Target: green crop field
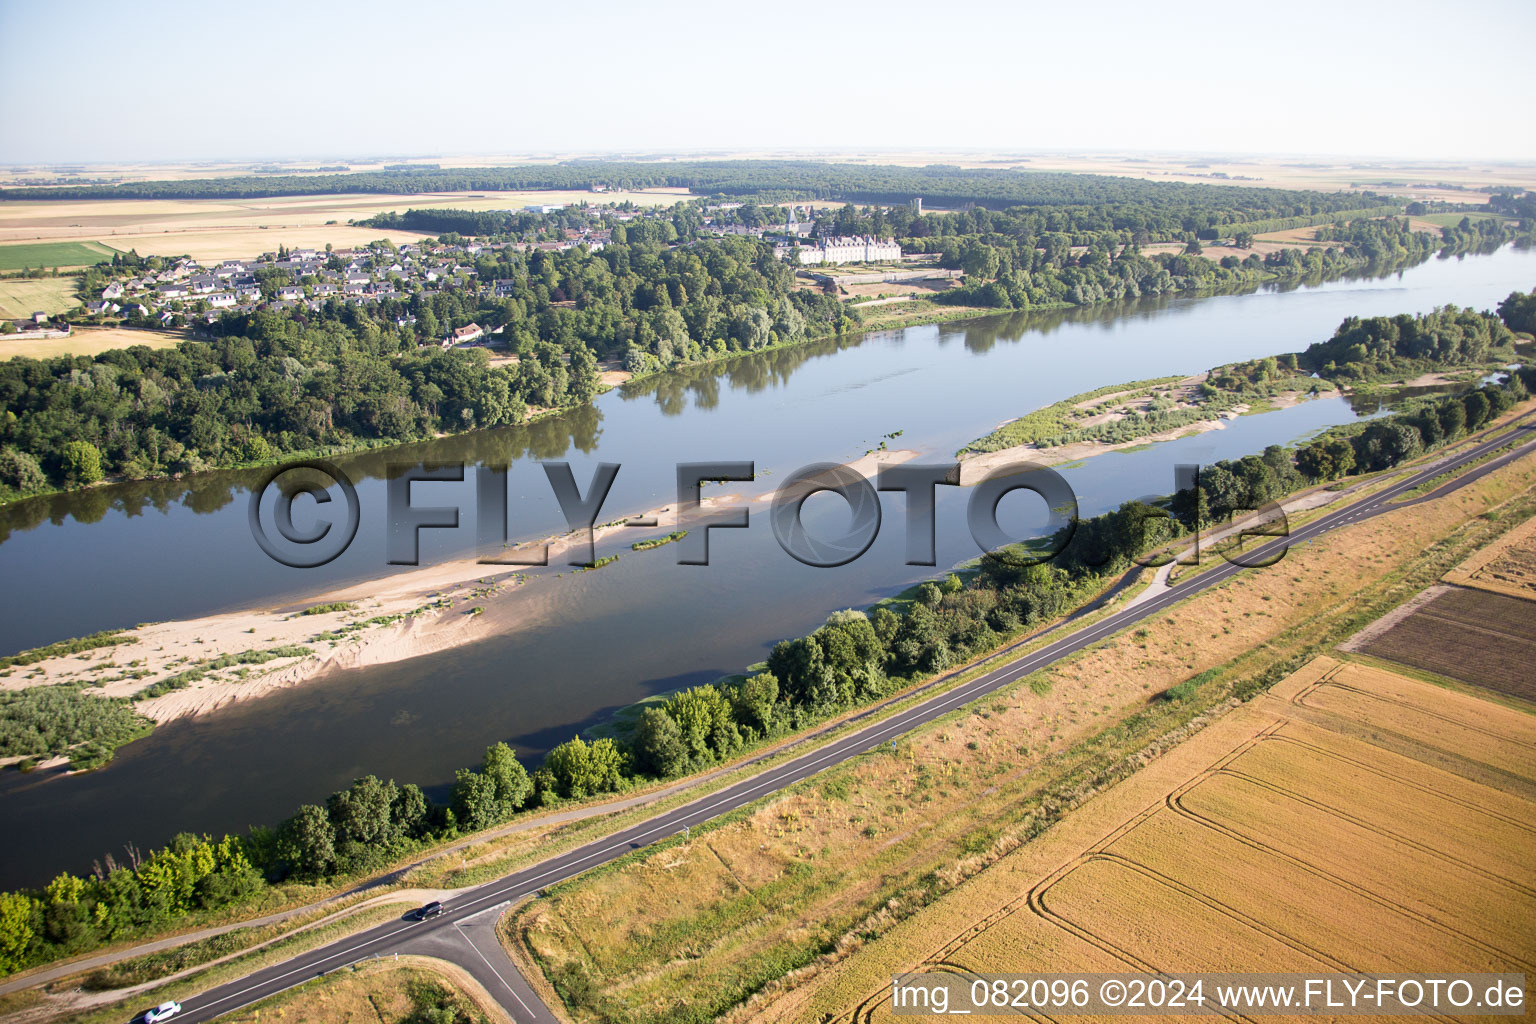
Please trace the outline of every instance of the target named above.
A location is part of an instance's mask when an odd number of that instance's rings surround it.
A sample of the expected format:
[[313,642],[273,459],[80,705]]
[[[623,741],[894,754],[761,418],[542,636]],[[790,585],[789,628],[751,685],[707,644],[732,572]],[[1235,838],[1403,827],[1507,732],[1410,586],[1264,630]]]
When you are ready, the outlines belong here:
[[69,241],[8,244],[0,245],[0,271],[11,271],[26,268],[80,267],[89,266],[111,257],[115,250],[96,242],[79,242]]
[[1489,219],[1502,219],[1499,215],[1491,212],[1470,212],[1466,213],[1445,213],[1429,214],[1414,218],[1442,226],[1457,226],[1463,218],[1469,218],[1474,221]]

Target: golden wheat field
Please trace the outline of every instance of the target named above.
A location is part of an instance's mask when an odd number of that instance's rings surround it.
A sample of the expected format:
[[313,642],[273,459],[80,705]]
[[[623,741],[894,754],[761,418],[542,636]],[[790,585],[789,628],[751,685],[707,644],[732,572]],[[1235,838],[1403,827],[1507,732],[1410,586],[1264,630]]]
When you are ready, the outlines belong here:
[[0,336],[0,359],[19,357],[47,359],[59,356],[93,356],[106,351],[143,345],[152,348],[168,348],[191,339],[187,332],[120,328],[76,328],[69,337],[41,339],[14,339]]
[[516,210],[530,204],[620,203],[627,201],[643,206],[669,205],[687,197],[687,190],[658,189],[639,192],[592,193],[584,191],[454,192],[405,195],[315,195],[242,199],[202,199],[51,201],[23,201],[0,204],[0,244],[12,242],[83,240],[102,241],[119,250],[135,249],[142,255],[186,255],[202,260],[254,257],[284,245],[290,247],[357,246],[386,236],[398,245],[425,237],[416,232],[349,226],[347,221],[367,219],[381,213],[425,209]]
[[1536,717],[1528,711],[1358,664],[1318,657],[1263,696],[1224,717],[1128,780],[1089,801],[1051,831],[829,970],[757,1009],[752,1020],[883,1021],[894,1016],[886,1000],[892,974],[923,970],[995,973],[1046,971],[1536,971]]

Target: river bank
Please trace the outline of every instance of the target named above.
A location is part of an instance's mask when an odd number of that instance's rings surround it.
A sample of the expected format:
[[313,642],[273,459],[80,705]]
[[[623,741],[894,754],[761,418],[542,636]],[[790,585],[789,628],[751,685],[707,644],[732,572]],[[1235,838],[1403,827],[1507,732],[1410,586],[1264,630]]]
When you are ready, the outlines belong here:
[[[1252,403],[1241,403],[1213,412],[1209,417],[1164,430],[1147,433],[1122,441],[1078,440],[1060,444],[1034,442],[1015,445],[988,452],[964,451],[959,454],[962,486],[975,485],[1000,468],[1027,462],[1038,465],[1055,466],[1078,462],[1111,452],[1125,451],[1224,429],[1230,421],[1254,412],[1268,412],[1291,408],[1313,397],[1308,391],[1298,388],[1269,395]],[[1208,375],[1197,375],[1178,382],[1183,386],[1193,386],[1203,382]]]
[[[510,462],[517,538],[554,534],[565,528],[538,461],[569,459],[583,484],[597,461],[624,465],[599,521],[675,499],[675,462],[750,458],[773,484],[809,462],[851,462],[900,427],[898,442],[937,462],[1002,421],[1109,382],[1198,373],[1217,365],[1296,349],[1298,341],[1327,337],[1345,317],[1427,312],[1447,302],[1486,309],[1536,279],[1536,253],[1506,248],[1493,256],[1429,262],[1403,274],[1210,298],[1153,298],[1099,307],[987,317],[956,325],[861,335],[735,360],[616,389],[592,405],[544,419],[540,428],[502,428],[336,462],[357,486],[364,513],[356,542],[330,565],[299,573],[269,560],[250,540],[246,501],[261,472],[206,474],[196,482],[102,488],[43,503],[8,521],[0,549],[0,575],[16,581],[0,619],[9,652],[149,620],[171,621],[248,608],[284,608],[297,590],[321,595],[378,575],[386,550],[386,483],[392,462],[471,465]],[[282,820],[298,806],[367,774],[415,781],[442,800],[457,771],[490,743],[507,741],[527,763],[622,707],[656,694],[703,684],[764,659],[776,639],[804,635],[840,608],[866,607],[932,574],[904,564],[905,530],[895,505],[870,552],[836,572],[805,567],[781,551],[757,503],[751,529],[714,533],[709,570],[677,565],[672,549],[644,559],[623,549],[652,531],[632,528],[608,541],[623,557],[602,569],[507,588],[468,621],[479,642],[279,690],[167,723],[118,750],[110,766],[60,781],[54,772],[0,771],[0,796],[7,819],[29,841],[0,860],[0,888],[44,884],[64,865],[83,871],[106,851],[161,846],[182,830],[221,834]],[[1228,421],[1224,430],[1062,467],[1088,516],[1172,487],[1172,464],[1239,458],[1357,418],[1347,402],[1332,398]],[[420,503],[460,506],[460,530],[425,532],[426,560],[467,557],[478,527],[472,479],[464,484],[430,484]],[[978,554],[964,520],[969,490],[938,488],[936,541],[939,564],[957,565]],[[747,489],[730,483],[706,494]]]
[[[278,604],[166,622],[146,623],[116,633],[114,644],[81,651],[70,650],[0,672],[0,692],[63,684],[82,686],[103,697],[127,698],[156,725],[201,715],[343,671],[391,664],[477,642],[497,631],[496,619],[481,614],[493,600],[519,619],[540,618],[540,593],[569,572],[594,571],[619,556],[605,555],[589,570],[561,564],[582,538],[566,532],[515,545],[495,557],[531,559],[546,547],[545,566],[524,566],[462,558],[344,587],[319,590]],[[626,541],[659,541],[680,528],[675,502],[602,523],[591,531],[595,547],[623,532]],[[852,471],[871,479],[881,466],[903,463],[919,453],[905,450],[876,450],[845,464]],[[749,499],[735,493],[702,497],[703,509],[773,501],[779,490],[771,489]],[[42,762],[39,767],[58,767],[69,763],[65,755]],[[636,530],[631,521],[651,524]],[[22,759],[0,759],[0,766]]]
[[[1006,316],[1022,311],[1017,309],[939,304],[929,299],[919,299],[874,311],[853,335]],[[602,362],[597,396],[628,383],[653,381],[675,371],[725,363],[745,355],[798,347],[846,335],[839,332],[822,332],[754,350],[725,352],[692,364],[677,364],[640,375],[630,374],[612,360]],[[362,439],[359,443],[318,450],[292,451],[203,472],[217,472],[278,466],[304,459],[336,457],[420,443],[416,441],[389,439]],[[1169,293],[1170,297],[1212,297],[1224,294],[1237,294],[1272,285],[1293,285],[1305,277],[1301,274],[1283,275],[1267,269],[1260,277],[1225,288],[1198,287]],[[129,477],[111,476],[95,483],[71,488],[32,491],[24,494],[0,493],[0,509],[24,501],[104,487],[129,481]],[[1372,266],[1367,260],[1353,260],[1320,277],[1318,281],[1342,279]],[[1110,305],[1113,299],[1088,303],[1044,303],[1022,312],[1088,308]],[[529,407],[525,424],[570,411],[571,406],[555,408]],[[491,356],[491,365],[515,363],[517,356],[503,353]],[[152,474],[138,479],[186,479],[199,474]]]

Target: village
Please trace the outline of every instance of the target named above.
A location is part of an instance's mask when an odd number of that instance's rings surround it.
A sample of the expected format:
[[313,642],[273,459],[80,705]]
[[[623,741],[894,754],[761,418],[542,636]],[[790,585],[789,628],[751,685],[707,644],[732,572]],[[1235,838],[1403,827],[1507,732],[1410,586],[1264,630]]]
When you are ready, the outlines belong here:
[[[611,207],[580,208],[590,223],[580,227],[548,227],[537,241],[482,241],[454,236],[395,245],[383,239],[360,247],[283,249],[251,259],[230,259],[207,264],[191,258],[173,258],[152,270],[144,266],[115,276],[82,305],[80,313],[51,317],[42,311],[12,323],[15,339],[68,337],[71,323],[121,323],[125,326],[204,330],[226,315],[319,311],[328,301],[363,307],[408,303],[445,291],[463,291],[493,300],[512,296],[517,282],[503,279],[480,281],[475,259],[501,250],[563,252],[580,246],[595,254],[613,242],[614,228],[632,220],[665,217],[665,210],[638,211]],[[782,223],[745,225],[734,215],[743,203],[717,203],[704,207],[702,236],[749,236],[772,243],[774,257],[802,267],[901,262],[904,255],[895,241],[868,236],[820,235],[814,221],[799,219],[816,213],[808,206],[768,207]],[[450,348],[492,345],[499,331],[471,323],[421,341]],[[554,204],[536,204],[516,212],[548,217],[567,208]],[[391,318],[398,329],[414,329],[417,317],[403,310]]]

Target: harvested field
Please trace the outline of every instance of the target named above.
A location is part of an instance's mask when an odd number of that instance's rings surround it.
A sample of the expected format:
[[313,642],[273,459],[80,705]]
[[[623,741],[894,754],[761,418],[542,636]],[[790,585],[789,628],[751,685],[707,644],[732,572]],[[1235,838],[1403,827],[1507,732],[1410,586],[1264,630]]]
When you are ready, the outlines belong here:
[[167,348],[191,339],[186,332],[119,328],[76,328],[69,337],[49,339],[30,339],[16,340],[0,337],[0,359],[19,357],[44,359],[65,355],[95,355],[105,351],[143,345],[153,348]]
[[28,319],[34,312],[41,311],[54,316],[78,305],[77,279],[71,276],[36,278],[0,278],[0,319]]
[[1507,533],[1502,538],[1445,575],[1445,582],[1536,601],[1536,517]]
[[[1530,971],[1536,963],[1536,719],[1527,712],[1370,668],[1321,657],[1072,813],[1059,825],[838,964],[739,1019],[857,1022],[890,1020],[889,978],[906,971],[945,970],[1003,973],[1038,970],[1427,971],[1435,970]],[[1388,702],[1415,721],[1476,721],[1488,745],[1441,751],[1448,734],[1418,727],[1380,738],[1375,715]],[[1489,754],[1496,747],[1524,750],[1520,775],[1511,778]],[[1370,708],[1349,700],[1363,693],[1378,700]]]
[[[674,203],[686,197],[686,190],[649,190],[644,192],[595,194],[583,191],[467,192],[400,195],[320,195],[250,199],[162,200],[23,201],[0,204],[0,241],[52,241],[50,246],[29,245],[25,248],[55,248],[68,242],[101,240],[119,250],[135,249],[141,254],[186,255],[205,260],[256,256],[284,245],[291,247],[355,246],[386,237],[398,244],[421,239],[421,233],[350,226],[347,221],[367,219],[383,212],[438,208],[485,210],[519,209],[528,204],[619,203],[627,201],[646,206]],[[7,247],[0,245],[0,260]]]
[[1536,660],[1536,610],[1530,601],[1486,590],[1449,587],[1383,632],[1359,644],[1358,649],[1367,654],[1530,700],[1536,700],[1536,676],[1530,668]]

